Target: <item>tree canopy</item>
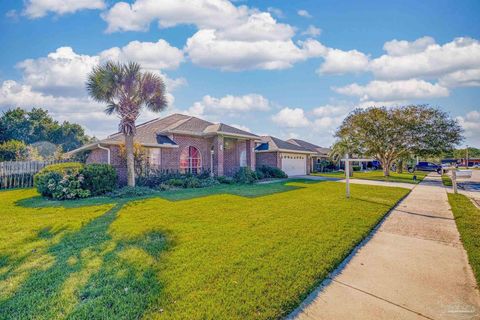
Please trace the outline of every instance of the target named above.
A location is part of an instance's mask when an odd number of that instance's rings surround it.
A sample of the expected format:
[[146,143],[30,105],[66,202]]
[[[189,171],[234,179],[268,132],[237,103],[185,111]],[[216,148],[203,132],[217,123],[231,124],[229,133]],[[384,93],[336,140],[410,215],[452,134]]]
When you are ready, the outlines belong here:
[[33,144],[39,142],[47,141],[56,145],[60,145],[63,151],[69,151],[79,147],[91,139],[85,133],[83,128],[79,125],[66,121],[60,123],[52,118],[48,111],[40,108],[33,108],[30,112],[21,108],[14,108],[4,112],[0,118],[0,143],[12,140],[22,141],[26,144]]
[[410,156],[436,156],[450,151],[463,140],[463,131],[459,124],[446,113],[436,108],[425,105],[412,105],[400,107],[389,108],[383,107],[374,107],[366,109],[356,109],[345,118],[335,135],[339,140],[346,139],[355,145],[355,150],[363,155],[377,158],[382,164],[385,175],[388,175],[391,164],[396,160]]

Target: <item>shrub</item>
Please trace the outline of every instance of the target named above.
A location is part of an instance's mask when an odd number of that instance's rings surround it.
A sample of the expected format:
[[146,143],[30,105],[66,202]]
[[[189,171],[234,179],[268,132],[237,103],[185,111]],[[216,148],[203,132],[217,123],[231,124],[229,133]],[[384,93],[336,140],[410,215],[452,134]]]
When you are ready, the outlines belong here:
[[354,165],[353,167],[352,165],[352,170],[355,171],[361,171],[361,167],[359,166]]
[[253,183],[257,180],[258,180],[256,173],[251,168],[247,167],[241,167],[235,174],[233,178],[237,183],[249,184]]
[[46,166],[39,171],[39,174],[49,172],[57,172],[62,174],[67,173],[71,174],[74,173],[79,173],[80,171],[84,166],[82,163],[76,162],[64,162],[66,163],[62,163],[54,164]]
[[257,174],[261,175],[264,178],[287,178],[288,176],[287,174],[280,169],[276,167],[272,167],[264,165],[256,169]]
[[234,184],[235,182],[233,178],[231,177],[223,176],[218,176],[216,179],[219,183],[224,184]]
[[47,172],[45,173],[39,173],[34,176],[34,184],[37,189],[38,192],[43,196],[52,198],[53,196],[53,192],[54,186],[58,185],[63,176],[61,173],[57,172]]
[[71,175],[67,174],[62,177],[60,181],[56,182],[49,183],[48,187],[51,191],[52,198],[58,200],[65,200],[70,199],[85,198],[90,196],[90,191],[82,188],[83,176],[79,174],[73,174]]
[[84,179],[82,184],[83,188],[89,190],[92,196],[104,194],[110,192],[114,190],[117,184],[117,174],[115,168],[110,165],[106,164],[89,164],[82,168],[80,172],[83,176]]
[[186,188],[196,188],[200,187],[200,181],[197,177],[191,176],[193,177],[188,177],[183,180],[183,187]]
[[184,185],[184,181],[181,179],[177,178],[173,178],[166,181],[166,185],[167,184],[174,187],[183,187]]
[[202,188],[204,187],[208,187],[216,185],[220,184],[218,183],[220,182],[216,179],[212,177],[207,177],[209,178],[201,179],[200,182],[200,186],[198,186]]
[[150,195],[155,193],[155,190],[152,189],[147,187],[133,187],[127,186],[120,189],[114,190],[115,191],[109,193],[108,195],[113,198],[121,198],[138,197]]
[[79,163],[61,163],[57,164],[51,165],[45,167],[38,173],[34,176],[34,184],[40,194],[47,197],[60,200],[82,198],[90,196],[90,192],[82,187],[83,180],[83,175],[80,174],[80,170],[83,168],[83,164]]

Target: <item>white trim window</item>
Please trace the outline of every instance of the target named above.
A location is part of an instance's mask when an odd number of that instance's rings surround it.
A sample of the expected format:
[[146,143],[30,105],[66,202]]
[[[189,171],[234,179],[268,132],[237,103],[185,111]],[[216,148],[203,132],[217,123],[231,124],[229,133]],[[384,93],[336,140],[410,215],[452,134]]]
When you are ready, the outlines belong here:
[[246,150],[242,150],[240,153],[239,161],[240,163],[240,167],[246,167],[247,165]]
[[149,163],[152,168],[160,168],[161,162],[161,149],[159,148],[150,148],[149,153]]

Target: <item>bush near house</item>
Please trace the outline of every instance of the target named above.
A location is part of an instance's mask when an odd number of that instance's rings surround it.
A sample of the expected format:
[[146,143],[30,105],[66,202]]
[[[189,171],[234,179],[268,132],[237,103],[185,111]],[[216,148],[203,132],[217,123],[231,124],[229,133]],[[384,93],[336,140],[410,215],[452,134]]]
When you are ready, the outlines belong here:
[[288,175],[280,169],[276,167],[272,167],[264,165],[256,169],[256,173],[259,180],[263,179],[276,178],[288,178]]
[[238,183],[245,184],[251,184],[258,180],[258,177],[255,171],[248,167],[241,167],[235,174],[233,177],[234,181]]
[[43,196],[58,200],[85,198],[94,195],[100,195],[114,190],[117,184],[117,175],[115,170],[112,166],[104,164],[94,164],[84,165],[80,163],[71,162],[73,163],[64,163],[51,165],[47,166],[34,176],[34,184],[38,192]]
[[116,188],[117,184],[117,173],[115,169],[111,165],[105,164],[90,164],[82,168],[80,172],[83,176],[84,179],[82,184],[83,188],[89,190],[92,196],[104,194],[108,192],[112,192]]

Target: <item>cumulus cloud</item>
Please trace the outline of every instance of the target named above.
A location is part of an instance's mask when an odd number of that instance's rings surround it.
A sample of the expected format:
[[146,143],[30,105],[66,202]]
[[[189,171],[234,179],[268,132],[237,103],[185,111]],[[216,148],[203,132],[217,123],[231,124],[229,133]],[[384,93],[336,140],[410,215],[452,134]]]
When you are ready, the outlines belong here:
[[166,41],[161,39],[156,42],[148,42],[132,41],[122,48],[116,47],[111,48],[100,53],[101,60],[110,60],[126,62],[131,61],[139,62],[145,69],[156,70],[161,70],[176,69],[184,59],[182,50],[172,46]]
[[435,45],[435,40],[431,37],[426,36],[415,40],[411,42],[403,40],[400,41],[395,39],[387,42],[384,44],[383,48],[387,53],[388,55],[393,56],[403,56],[418,53],[423,51],[431,45]]
[[270,108],[270,101],[261,95],[257,94],[248,94],[241,96],[227,95],[221,98],[216,98],[209,95],[204,96],[202,100],[194,103],[187,111],[187,113],[196,116],[204,116],[214,114],[224,114],[235,115],[250,111],[268,111]]
[[237,124],[231,124],[231,126],[244,131],[251,132],[250,128],[246,126]]
[[164,39],[157,42],[145,42],[133,41],[121,48],[116,47],[108,49],[96,55],[91,56],[76,53],[71,47],[61,47],[46,56],[35,59],[27,59],[17,64],[17,67],[22,70],[24,83],[30,86],[34,89],[48,94],[68,96],[69,95],[86,95],[85,84],[88,74],[92,69],[96,65],[107,60],[122,61],[135,61],[141,64],[145,69],[159,73],[165,80],[169,90],[184,84],[185,79],[170,79],[159,71],[166,69],[175,69],[183,60],[183,54],[181,50],[171,46]]
[[356,96],[365,101],[370,99],[375,100],[391,100],[414,99],[444,97],[449,95],[449,90],[446,88],[438,84],[433,84],[424,80],[410,79],[408,80],[390,81],[381,81],[375,80],[363,86],[355,83],[342,87],[332,89],[338,93],[351,96]]
[[301,9],[297,11],[297,14],[302,17],[309,18],[311,18],[312,17],[310,13],[307,10]]
[[471,144],[476,145],[480,144],[480,112],[475,110],[470,112],[463,116],[459,116],[456,118],[465,131],[465,135],[467,142]]
[[23,14],[32,19],[36,18],[40,18],[46,15],[50,12],[60,15],[77,12],[78,11],[88,9],[105,9],[105,4],[103,0],[28,0],[25,4]]
[[313,25],[309,25],[309,26],[306,30],[302,32],[302,35],[308,35],[306,36],[316,37],[320,35],[321,33],[321,29],[316,27]]
[[462,70],[453,72],[441,77],[438,82],[443,86],[450,87],[476,87],[480,86],[480,68],[476,69]]
[[[433,43],[431,38],[422,38],[413,42],[399,46],[398,43],[387,45],[388,52],[393,54],[384,55],[371,61],[370,68],[376,77],[380,79],[390,79],[433,78],[443,76],[447,74],[463,70],[476,69],[480,68],[480,41],[470,38],[461,37],[454,40],[443,45]],[[418,40],[422,40],[420,46]]]
[[64,95],[72,94],[80,90],[84,91],[87,75],[99,62],[99,57],[95,56],[83,55],[75,53],[71,47],[61,47],[44,57],[36,59],[27,59],[17,64],[17,67],[22,70],[24,82],[33,88],[39,90],[52,94],[57,94],[60,92]]
[[281,109],[278,113],[272,116],[272,120],[277,124],[283,127],[292,128],[296,128],[309,126],[310,122],[307,118],[303,109],[301,108],[292,108],[286,107]]
[[195,25],[199,28],[222,28],[233,25],[238,25],[241,21],[246,19],[251,11],[245,6],[241,6],[237,7],[227,0],[165,0],[161,1],[153,0],[136,0],[131,4],[124,2],[118,2],[109,9],[102,17],[108,24],[107,32],[124,31],[145,31],[153,21],[157,21],[160,27],[172,27],[176,25],[183,24]]
[[[324,46],[312,39],[297,43],[292,40],[296,32],[295,28],[287,24],[278,22],[270,13],[277,11],[272,8],[267,11],[252,9],[244,5],[237,6],[226,0],[167,0],[163,1],[147,0],[136,0],[131,4],[124,2],[118,2],[102,16],[108,24],[107,32],[148,30],[151,22],[156,21],[160,27],[165,28],[182,24],[193,25],[197,28],[197,32],[187,40],[184,51],[193,63],[205,67],[231,71],[259,69],[269,70],[290,68],[294,63],[314,57],[320,57],[319,49],[326,50]],[[311,25],[306,34],[310,36],[318,36],[321,30]]]
[[364,54],[356,50],[343,51],[343,50],[329,48],[325,56],[324,55],[325,61],[317,71],[317,73],[322,74],[341,74],[351,72],[361,72],[367,70],[369,62],[369,58]]
[[319,56],[324,49],[323,45],[316,41],[311,39],[301,43],[299,47],[290,40],[280,41],[269,41],[265,40],[257,41],[250,41],[228,40],[217,37],[216,31],[212,29],[207,30],[200,30],[188,39],[185,50],[191,61],[195,64],[212,68],[218,68],[222,70],[235,71],[254,69],[263,69],[268,70],[289,68],[296,62],[305,60],[311,57]]

